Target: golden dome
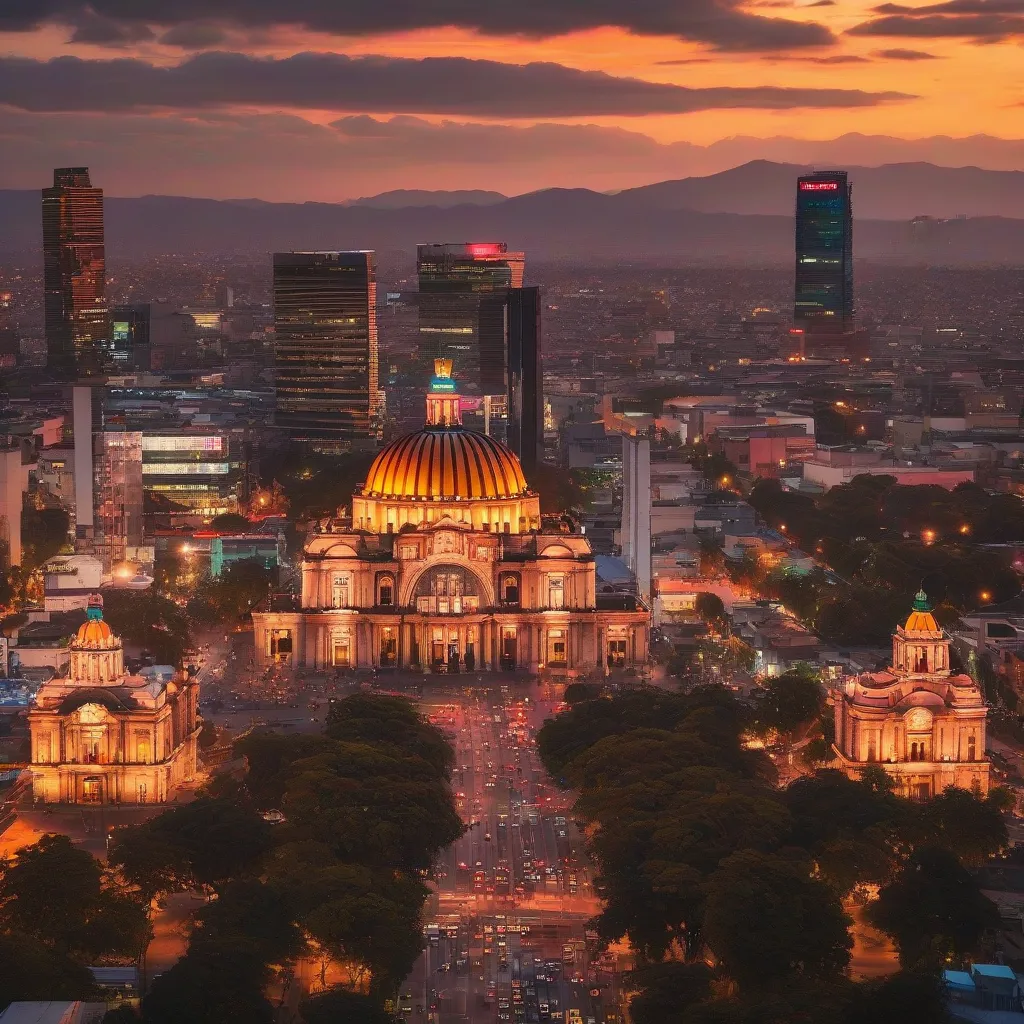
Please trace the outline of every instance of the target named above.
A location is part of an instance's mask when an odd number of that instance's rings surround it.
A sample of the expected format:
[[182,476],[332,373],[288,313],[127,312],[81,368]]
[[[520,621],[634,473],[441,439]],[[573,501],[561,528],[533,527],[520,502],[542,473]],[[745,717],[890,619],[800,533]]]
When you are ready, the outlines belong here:
[[915,597],[913,609],[904,626],[904,633],[935,633],[941,631],[933,615],[925,593],[921,589]]
[[88,620],[80,626],[75,639],[75,646],[97,648],[110,647],[116,645],[116,640],[108,624],[100,618],[99,620]]
[[90,597],[86,611],[87,619],[79,628],[73,646],[77,648],[106,649],[112,649],[119,646],[120,642],[103,618],[103,603],[101,595],[95,594]]
[[393,441],[380,452],[371,466],[361,493],[366,497],[432,500],[471,499],[509,499],[528,494],[527,483],[518,457],[503,444],[488,436],[456,426],[447,426],[440,428],[426,428]]

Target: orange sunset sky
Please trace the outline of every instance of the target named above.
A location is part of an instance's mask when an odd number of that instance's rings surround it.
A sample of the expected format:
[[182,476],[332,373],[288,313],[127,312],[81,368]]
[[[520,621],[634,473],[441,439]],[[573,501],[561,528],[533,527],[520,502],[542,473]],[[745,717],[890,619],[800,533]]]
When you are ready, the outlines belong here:
[[[338,200],[395,188],[487,188],[513,193],[553,185],[608,189],[724,168],[754,157],[800,161],[834,158],[852,165],[907,159],[1024,168],[1024,91],[1024,0],[955,0],[914,6],[831,0],[796,5],[780,0],[743,4],[712,0],[529,0],[500,6],[487,0],[293,0],[0,0],[0,187],[39,187],[55,163],[87,163],[112,195],[154,192],[292,200]],[[812,147],[851,133],[882,137]]]

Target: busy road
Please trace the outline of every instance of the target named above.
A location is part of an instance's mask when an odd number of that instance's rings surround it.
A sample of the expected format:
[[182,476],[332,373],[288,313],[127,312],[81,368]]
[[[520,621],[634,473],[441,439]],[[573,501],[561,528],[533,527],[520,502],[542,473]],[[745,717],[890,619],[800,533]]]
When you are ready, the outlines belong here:
[[539,1024],[550,1021],[602,1024],[618,1020],[618,997],[611,960],[591,964],[594,942],[587,943],[586,923],[597,910],[583,845],[570,811],[571,798],[550,784],[536,753],[535,733],[546,716],[555,712],[559,702],[555,696],[527,697],[521,685],[497,689],[431,690],[421,703],[423,713],[449,736],[456,754],[453,788],[467,831],[439,860],[425,931],[425,950],[400,995],[397,1011],[411,1024],[461,1024],[486,1021],[501,1024]]

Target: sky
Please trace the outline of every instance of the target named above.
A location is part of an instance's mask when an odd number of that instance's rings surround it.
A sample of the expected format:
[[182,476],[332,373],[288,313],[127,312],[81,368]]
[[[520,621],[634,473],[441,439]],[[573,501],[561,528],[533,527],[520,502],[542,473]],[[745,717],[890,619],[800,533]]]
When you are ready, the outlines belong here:
[[0,188],[39,188],[56,165],[85,165],[110,195],[170,194],[283,201],[339,201],[398,188],[489,189],[512,194],[553,186],[609,190],[723,169],[753,158],[871,164],[910,159],[1024,169],[1024,0],[953,0],[912,5],[836,0],[357,0],[0,0]]

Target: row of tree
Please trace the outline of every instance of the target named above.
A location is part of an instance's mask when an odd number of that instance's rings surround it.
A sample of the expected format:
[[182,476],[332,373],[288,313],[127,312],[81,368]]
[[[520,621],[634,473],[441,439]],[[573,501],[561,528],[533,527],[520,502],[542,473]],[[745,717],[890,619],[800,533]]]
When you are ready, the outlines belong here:
[[[275,1018],[267,990],[286,985],[296,958],[316,959],[324,994],[310,1001],[303,1013],[314,1024],[344,1005],[350,1019],[379,1019],[422,948],[420,913],[428,892],[423,881],[439,852],[461,834],[463,825],[455,809],[448,782],[454,755],[444,736],[399,698],[359,694],[334,703],[323,735],[252,734],[236,744],[249,766],[244,785],[225,783],[191,803],[173,808],[142,825],[115,833],[109,858],[126,884],[144,901],[201,888],[211,898],[194,923],[185,957],[155,981],[142,1007],[146,1024],[188,1021],[198,1024],[268,1024]],[[280,809],[285,821],[270,825],[263,817],[268,809]],[[340,977],[345,985],[341,992],[327,986]]]
[[[751,726],[750,712],[721,687],[706,687],[687,695],[642,691],[597,698],[578,692],[576,702],[542,728],[537,742],[551,775],[579,791],[577,807],[600,871],[596,883],[605,904],[596,924],[604,942],[626,937],[639,958],[632,1015],[637,1024],[718,1022],[849,1024],[894,1020],[893,1007],[916,1009],[900,1020],[939,1022],[945,1019],[938,969],[946,957],[961,958],[972,952],[997,918],[994,906],[980,894],[965,866],[984,860],[1007,842],[999,794],[984,801],[965,791],[951,790],[921,806],[896,798],[881,768],[858,781],[825,769],[777,791],[771,763],[762,753],[746,749],[741,739]],[[845,978],[852,942],[842,901],[868,882],[882,887],[870,918],[894,938],[904,971],[880,985],[855,985]],[[768,709],[785,717],[787,708]]]

